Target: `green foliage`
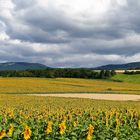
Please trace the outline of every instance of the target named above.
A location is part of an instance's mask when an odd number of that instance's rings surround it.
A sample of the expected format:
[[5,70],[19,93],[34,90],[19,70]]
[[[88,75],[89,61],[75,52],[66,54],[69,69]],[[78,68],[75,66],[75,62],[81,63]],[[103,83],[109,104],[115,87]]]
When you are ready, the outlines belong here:
[[64,68],[62,69],[53,69],[37,70],[32,70],[16,71],[0,71],[0,76],[5,77],[36,77],[57,78],[59,77],[64,78],[78,78],[95,79],[103,79],[108,78],[114,75],[113,71],[107,71],[109,70],[105,71],[103,70],[99,72],[96,72],[90,69],[86,69],[82,68],[78,69],[79,68],[75,69],[77,68],[74,69],[70,68]]

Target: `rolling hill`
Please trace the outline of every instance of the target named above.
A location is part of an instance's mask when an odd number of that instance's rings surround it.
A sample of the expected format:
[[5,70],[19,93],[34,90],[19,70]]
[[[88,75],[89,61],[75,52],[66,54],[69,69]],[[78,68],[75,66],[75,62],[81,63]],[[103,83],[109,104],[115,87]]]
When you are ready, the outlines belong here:
[[20,62],[8,62],[6,63],[0,63],[0,70],[21,70],[34,69],[35,70],[39,69],[43,69],[50,68],[42,64],[38,63],[34,63]]
[[133,63],[121,64],[114,64],[106,65],[94,68],[94,69],[99,70],[129,70],[133,69],[131,70],[140,69],[140,62],[131,62]]

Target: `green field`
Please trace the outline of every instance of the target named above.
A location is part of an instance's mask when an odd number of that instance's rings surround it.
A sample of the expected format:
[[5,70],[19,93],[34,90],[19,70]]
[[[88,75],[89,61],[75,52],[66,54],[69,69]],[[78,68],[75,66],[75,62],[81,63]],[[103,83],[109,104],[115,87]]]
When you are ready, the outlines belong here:
[[112,80],[126,82],[133,83],[140,84],[140,74],[131,75],[125,74],[118,74],[111,78]]

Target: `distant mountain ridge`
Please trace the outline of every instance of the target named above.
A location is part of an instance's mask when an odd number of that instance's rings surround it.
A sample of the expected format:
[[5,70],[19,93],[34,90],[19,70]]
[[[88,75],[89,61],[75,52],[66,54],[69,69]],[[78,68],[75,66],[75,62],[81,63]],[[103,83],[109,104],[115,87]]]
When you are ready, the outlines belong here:
[[100,66],[93,69],[100,70],[133,70],[140,69],[140,62],[131,62],[133,63],[121,64],[112,64],[101,66]]
[[39,69],[43,69],[50,68],[48,66],[38,63],[34,63],[20,62],[7,62],[5,63],[0,63],[0,70],[24,70],[31,69],[35,70]]

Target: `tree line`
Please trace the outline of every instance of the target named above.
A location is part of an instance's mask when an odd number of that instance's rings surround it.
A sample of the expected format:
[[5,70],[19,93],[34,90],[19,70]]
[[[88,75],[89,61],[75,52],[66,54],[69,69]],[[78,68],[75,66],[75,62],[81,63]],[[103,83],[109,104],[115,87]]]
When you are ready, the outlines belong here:
[[37,70],[31,70],[15,71],[17,70],[0,71],[0,76],[3,77],[34,77],[51,78],[79,78],[96,79],[104,79],[109,78],[115,75],[116,74],[114,70],[111,71],[107,70],[95,71],[91,69],[79,68],[52,68],[54,69]]
[[136,74],[140,74],[140,71],[129,71],[127,70],[123,73],[126,74],[132,75]]

